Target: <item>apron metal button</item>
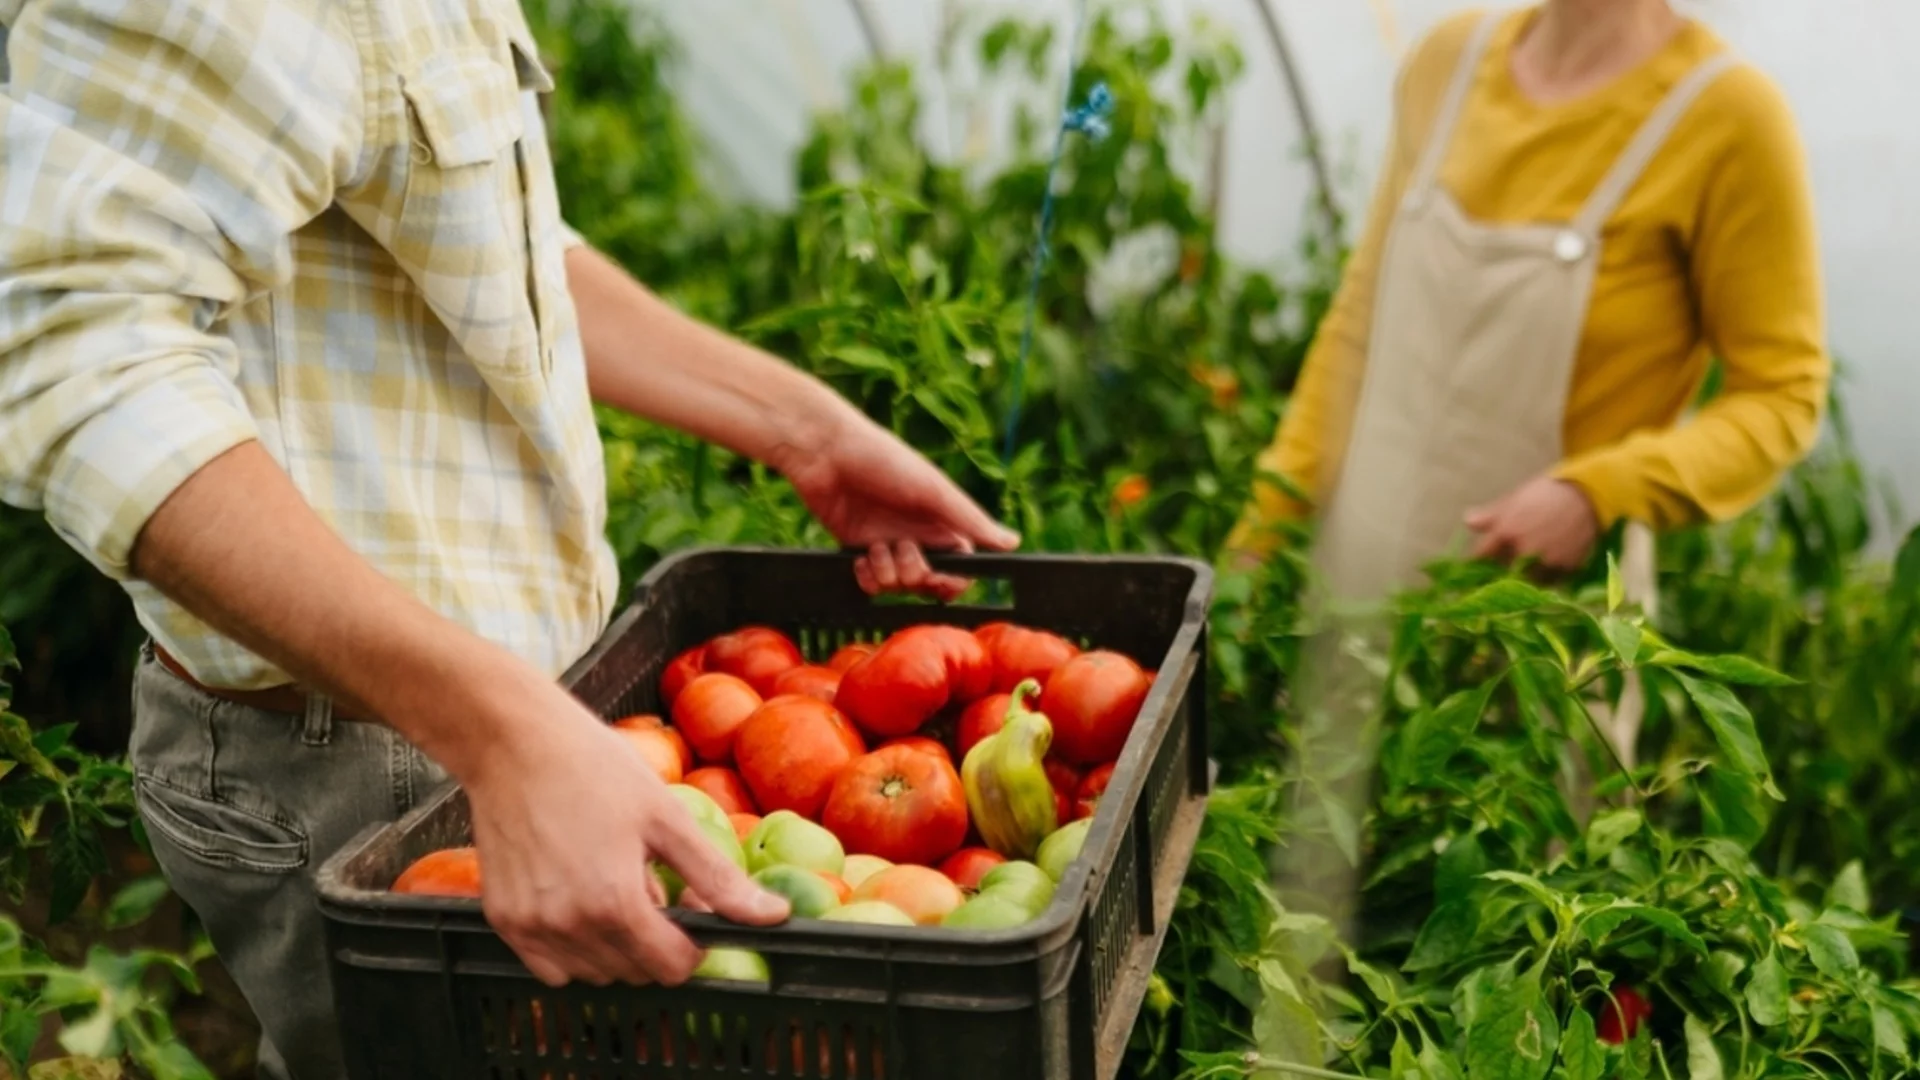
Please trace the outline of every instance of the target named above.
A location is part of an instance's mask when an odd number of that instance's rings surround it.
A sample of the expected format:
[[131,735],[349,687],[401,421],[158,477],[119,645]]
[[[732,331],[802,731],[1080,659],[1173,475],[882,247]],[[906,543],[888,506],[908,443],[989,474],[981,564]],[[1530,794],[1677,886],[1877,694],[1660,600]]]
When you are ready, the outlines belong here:
[[1553,252],[1556,258],[1565,263],[1577,262],[1585,256],[1588,250],[1588,244],[1584,237],[1572,231],[1566,231],[1556,237],[1553,247]]

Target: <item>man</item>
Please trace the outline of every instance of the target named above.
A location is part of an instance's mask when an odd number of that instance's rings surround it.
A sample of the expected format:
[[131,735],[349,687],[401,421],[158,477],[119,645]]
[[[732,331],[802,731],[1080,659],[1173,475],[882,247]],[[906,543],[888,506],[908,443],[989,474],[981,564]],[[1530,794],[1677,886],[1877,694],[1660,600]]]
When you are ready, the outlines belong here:
[[699,953],[657,908],[647,861],[665,859],[722,915],[758,924],[782,920],[788,909],[715,854],[631,749],[554,683],[607,625],[618,581],[606,541],[603,469],[592,400],[676,426],[773,465],[842,542],[869,547],[862,585],[950,592],[964,583],[930,571],[920,547],[1009,549],[1018,542],[934,468],[810,377],[677,314],[580,242],[561,220],[534,92],[550,88],[515,0],[0,0],[12,77],[0,101],[0,497],[37,509],[102,571],[124,582],[153,641],[137,675],[133,760],[141,812],[169,880],[198,913],[263,1023],[263,1074],[317,1080],[342,1076],[312,880],[316,866],[366,825],[395,818],[448,773],[470,794],[490,920],[542,981],[683,980]]

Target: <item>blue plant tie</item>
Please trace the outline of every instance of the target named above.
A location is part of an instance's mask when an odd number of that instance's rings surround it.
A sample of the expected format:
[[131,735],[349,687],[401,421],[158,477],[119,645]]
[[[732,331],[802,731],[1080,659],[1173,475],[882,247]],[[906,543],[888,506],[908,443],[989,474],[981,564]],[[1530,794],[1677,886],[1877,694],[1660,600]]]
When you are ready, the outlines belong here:
[[1012,385],[1012,394],[1005,422],[1002,462],[1010,476],[1020,415],[1023,405],[1025,375],[1034,336],[1040,286],[1051,252],[1048,240],[1053,223],[1056,179],[1064,156],[1068,136],[1075,133],[1099,143],[1111,134],[1110,118],[1115,106],[1114,96],[1104,81],[1093,86],[1085,102],[1076,107],[1072,103],[1072,84],[1087,20],[1087,0],[1081,0],[1062,98],[1061,120],[1048,170],[1026,300],[1024,327]]

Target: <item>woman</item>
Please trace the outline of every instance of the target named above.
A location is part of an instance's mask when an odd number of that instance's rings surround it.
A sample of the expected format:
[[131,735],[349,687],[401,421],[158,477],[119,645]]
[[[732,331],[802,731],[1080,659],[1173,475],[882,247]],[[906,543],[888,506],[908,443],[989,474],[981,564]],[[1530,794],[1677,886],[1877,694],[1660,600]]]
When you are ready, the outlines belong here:
[[[1475,557],[1532,559],[1559,571],[1583,566],[1602,532],[1623,521],[1654,529],[1730,517],[1754,505],[1815,440],[1830,379],[1815,233],[1803,151],[1785,101],[1767,77],[1735,60],[1711,30],[1674,12],[1666,0],[1549,0],[1525,11],[1456,17],[1424,40],[1399,75],[1394,138],[1366,230],[1303,371],[1292,405],[1260,466],[1307,494],[1305,504],[1264,481],[1229,547],[1249,559],[1271,551],[1278,522],[1319,514],[1316,564],[1334,596],[1371,600],[1416,581],[1425,562],[1462,549]],[[1682,424],[1713,356],[1723,365],[1721,393]]]

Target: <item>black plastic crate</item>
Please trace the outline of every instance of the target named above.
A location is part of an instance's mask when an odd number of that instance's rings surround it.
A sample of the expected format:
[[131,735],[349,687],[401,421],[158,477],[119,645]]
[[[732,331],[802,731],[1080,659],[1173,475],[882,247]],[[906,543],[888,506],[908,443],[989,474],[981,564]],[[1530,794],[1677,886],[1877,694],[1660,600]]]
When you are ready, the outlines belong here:
[[1209,779],[1204,697],[1211,570],[1201,562],[1155,557],[975,556],[940,559],[941,566],[1004,586],[1005,605],[983,606],[875,602],[857,589],[846,554],[707,548],[668,558],[639,584],[632,605],[562,681],[605,718],[657,711],[656,685],[666,662],[688,645],[751,623],[779,627],[814,660],[851,641],[874,640],[914,622],[935,621],[971,626],[1005,618],[1129,654],[1158,676],[1098,810],[1083,853],[1038,919],[1011,931],[967,932],[798,921],[774,928],[745,928],[707,914],[673,911],[674,920],[704,945],[734,945],[759,951],[771,966],[770,986],[700,981],[681,987],[548,987],[534,979],[483,919],[478,902],[392,895],[386,889],[408,863],[432,850],[470,842],[465,795],[452,787],[396,824],[369,829],[321,868],[320,893],[349,1071],[354,1080],[630,1080],[725,1076],[863,1080],[1108,1080],[1116,1075],[1201,825]]

